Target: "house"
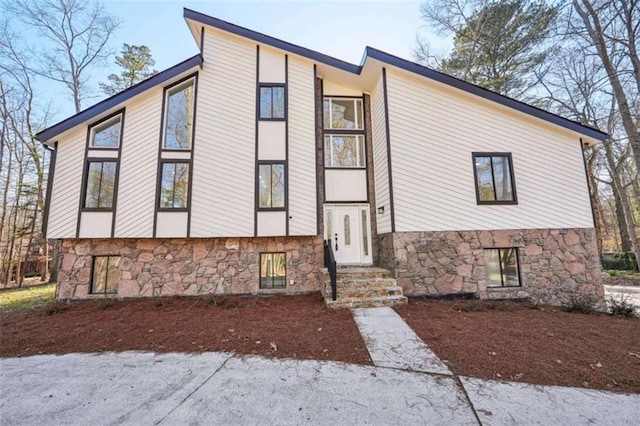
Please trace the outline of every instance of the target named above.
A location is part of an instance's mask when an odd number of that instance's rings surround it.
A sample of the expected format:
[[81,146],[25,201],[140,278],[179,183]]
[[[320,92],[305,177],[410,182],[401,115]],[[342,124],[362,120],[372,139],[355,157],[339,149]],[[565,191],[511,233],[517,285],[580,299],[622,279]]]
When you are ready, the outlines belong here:
[[37,138],[53,150],[44,225],[47,237],[61,240],[58,298],[127,297],[169,295],[294,293],[323,290],[324,240],[338,265],[360,266],[360,269],[338,269],[349,279],[368,280],[372,286],[383,277],[392,281],[390,295],[401,301],[404,295],[448,296],[471,293],[482,298],[529,298],[537,302],[559,304],[576,295],[603,299],[593,220],[582,148],[606,139],[602,132],[369,47],[358,66],[185,8],[184,17],[201,53],[38,133]]

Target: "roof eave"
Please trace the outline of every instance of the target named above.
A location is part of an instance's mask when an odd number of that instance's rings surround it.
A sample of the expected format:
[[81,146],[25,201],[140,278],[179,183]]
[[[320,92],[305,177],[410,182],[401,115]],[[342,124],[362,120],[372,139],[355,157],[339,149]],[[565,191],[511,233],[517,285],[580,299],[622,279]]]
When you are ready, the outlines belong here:
[[387,53],[371,47],[366,47],[365,59],[370,58],[395,66],[402,69],[434,80],[492,101],[576,132],[599,141],[604,141],[609,135],[596,129],[533,106],[473,84],[418,64]]

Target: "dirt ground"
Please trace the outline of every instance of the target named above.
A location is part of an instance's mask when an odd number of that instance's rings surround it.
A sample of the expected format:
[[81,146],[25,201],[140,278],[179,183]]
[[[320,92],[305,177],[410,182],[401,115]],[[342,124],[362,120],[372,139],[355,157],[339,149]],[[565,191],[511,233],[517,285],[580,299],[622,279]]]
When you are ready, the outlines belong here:
[[500,302],[411,300],[408,305],[395,309],[415,331],[456,374],[494,379],[500,379],[539,384],[573,386],[603,389],[620,392],[640,393],[640,318],[628,318],[614,317],[603,314],[585,314],[564,312],[556,308],[534,308],[514,303]]
[[0,356],[7,357],[65,353],[138,350],[160,352],[232,351],[241,354],[255,354],[272,357],[329,360],[361,364],[371,364],[368,353],[349,310],[335,311],[326,309],[320,293],[297,296],[197,298],[176,298],[118,301],[114,300],[88,301],[71,304],[64,311],[48,315],[48,308],[37,308],[0,314]]
[[[67,306],[63,311],[47,315],[58,305],[0,313],[0,356],[9,357],[51,353],[118,351],[135,350],[162,352],[232,351],[241,354],[256,354],[271,357],[328,360],[371,365],[371,360],[349,310],[334,311],[326,308],[320,294],[295,296],[192,298],[171,298],[121,301],[107,300],[78,302]],[[555,308],[533,308],[516,303],[500,302],[410,300],[409,305],[396,308],[397,312],[456,374],[540,384],[574,386],[640,393],[640,318],[622,318],[599,314],[568,313]]]

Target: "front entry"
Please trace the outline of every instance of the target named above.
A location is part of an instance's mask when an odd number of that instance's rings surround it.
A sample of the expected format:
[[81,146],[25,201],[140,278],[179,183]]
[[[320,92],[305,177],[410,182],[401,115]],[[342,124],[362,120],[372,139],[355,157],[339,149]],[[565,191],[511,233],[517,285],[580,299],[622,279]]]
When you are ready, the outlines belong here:
[[369,217],[369,204],[334,204],[324,206],[324,216],[325,240],[330,240],[334,253],[335,259],[338,264],[355,265],[368,265],[372,263],[371,229]]

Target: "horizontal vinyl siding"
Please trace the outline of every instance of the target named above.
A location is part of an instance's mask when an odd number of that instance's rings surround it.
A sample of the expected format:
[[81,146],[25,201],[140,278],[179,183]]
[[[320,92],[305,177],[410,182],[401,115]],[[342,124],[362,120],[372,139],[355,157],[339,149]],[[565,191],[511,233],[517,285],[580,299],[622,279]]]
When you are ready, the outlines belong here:
[[128,238],[153,237],[153,229],[157,171],[157,161],[162,103],[162,88],[158,87],[151,90],[143,96],[135,98],[134,102],[126,106],[120,169],[120,179],[118,191],[118,199],[116,216],[115,237]]
[[[396,231],[538,228],[593,227],[592,219],[579,142],[579,136],[490,102],[431,81],[414,79],[399,73],[387,73],[396,227]],[[512,153],[518,205],[477,205],[472,159],[472,151]]]
[[376,204],[377,208],[384,207],[384,214],[377,214],[377,231],[379,234],[391,232],[391,225],[388,171],[386,140],[386,134],[384,94],[382,78],[380,78],[377,83],[371,96],[371,112],[373,147],[373,160]]
[[81,126],[62,135],[58,140],[58,149],[55,167],[53,184],[50,203],[50,208],[47,232],[47,237],[55,239],[60,238],[75,238],[76,234],[81,187],[87,131],[87,126]]
[[294,58],[289,57],[288,68],[288,120],[289,132],[288,136],[289,202],[289,235],[317,235],[315,148],[315,133],[314,76],[313,65],[306,62],[298,61]]
[[235,38],[213,37],[210,29],[205,32],[204,61],[203,69],[199,75],[195,135],[192,206],[191,215],[191,237],[246,237],[254,235],[255,136],[256,102],[256,45]]

